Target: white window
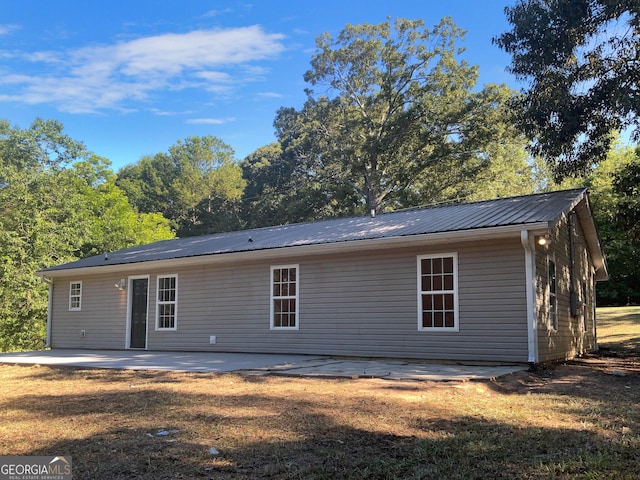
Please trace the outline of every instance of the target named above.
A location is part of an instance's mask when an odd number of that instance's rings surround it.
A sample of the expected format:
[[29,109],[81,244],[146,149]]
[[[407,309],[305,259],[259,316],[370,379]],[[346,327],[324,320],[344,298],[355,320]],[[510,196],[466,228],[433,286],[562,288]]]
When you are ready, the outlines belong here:
[[271,329],[298,329],[298,314],[299,306],[298,301],[299,269],[298,265],[271,266]]
[[558,316],[557,293],[557,287],[556,268],[555,261],[549,257],[548,262],[548,302],[549,310],[548,314],[549,320],[549,327],[554,330],[558,330]]
[[458,310],[457,275],[458,266],[457,253],[445,253],[447,254],[425,255],[417,256],[418,286],[418,330],[425,331],[459,331]]
[[69,300],[69,311],[81,311],[82,295],[82,281],[70,281]]
[[177,306],[178,275],[165,275],[157,277],[156,330],[176,330]]

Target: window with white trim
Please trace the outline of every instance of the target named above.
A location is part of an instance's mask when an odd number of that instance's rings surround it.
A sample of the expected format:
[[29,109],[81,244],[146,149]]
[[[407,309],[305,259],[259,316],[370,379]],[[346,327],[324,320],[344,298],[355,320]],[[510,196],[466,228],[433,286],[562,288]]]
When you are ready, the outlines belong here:
[[176,330],[178,277],[177,275],[166,275],[157,277],[156,326],[156,330]]
[[558,316],[557,293],[557,288],[556,265],[554,259],[548,258],[548,293],[549,291],[548,300],[549,300],[548,305],[549,309],[548,313],[549,321],[549,327],[554,330],[558,330]]
[[81,311],[82,295],[82,281],[70,281],[69,300],[69,311]]
[[427,331],[459,331],[458,311],[457,272],[458,268],[457,253],[446,253],[448,254],[422,255],[417,257],[418,281],[418,330]]
[[299,304],[298,299],[299,265],[271,266],[271,329],[299,329],[298,316]]

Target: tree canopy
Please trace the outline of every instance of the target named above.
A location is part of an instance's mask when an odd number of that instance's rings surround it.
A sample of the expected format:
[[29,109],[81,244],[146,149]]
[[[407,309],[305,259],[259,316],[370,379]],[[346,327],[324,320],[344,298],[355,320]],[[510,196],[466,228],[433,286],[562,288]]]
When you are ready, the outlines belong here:
[[606,158],[617,132],[629,127],[634,129],[635,140],[639,139],[638,118],[640,110],[640,5],[637,0],[519,0],[514,6],[504,9],[513,29],[495,38],[494,42],[512,56],[510,70],[519,79],[527,83],[522,96],[515,100],[514,107],[519,127],[532,141],[532,153],[545,157],[558,179],[571,175],[585,175],[597,162]]
[[141,158],[137,163],[123,167],[118,173],[117,184],[127,195],[132,204],[141,212],[151,213],[158,212],[170,219],[179,236],[186,236],[238,229],[240,225],[239,212],[241,199],[245,184],[240,167],[234,157],[235,153],[232,148],[217,137],[206,136],[204,137],[190,137],[171,146],[167,152]]
[[[286,202],[285,211],[295,220],[399,208],[472,195],[472,179],[492,165],[491,148],[501,143],[522,150],[524,139],[510,126],[506,106],[514,92],[503,86],[489,85],[476,91],[477,68],[460,59],[463,31],[446,18],[433,28],[426,28],[421,20],[398,19],[393,23],[349,25],[335,38],[326,33],[317,39],[317,50],[304,77],[310,86],[306,91],[307,99],[302,109],[280,108],[274,123],[279,145],[260,150],[243,161],[243,169],[251,187],[251,197],[268,191],[269,199],[259,198],[260,209],[273,211],[276,199]],[[525,171],[529,165],[522,154],[511,159],[515,170]],[[277,177],[276,189],[259,182]]]

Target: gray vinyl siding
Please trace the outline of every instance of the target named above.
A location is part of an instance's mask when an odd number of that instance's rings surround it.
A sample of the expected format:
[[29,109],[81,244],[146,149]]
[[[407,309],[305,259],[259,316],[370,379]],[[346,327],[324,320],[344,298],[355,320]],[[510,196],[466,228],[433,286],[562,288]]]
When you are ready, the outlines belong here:
[[[575,316],[571,314],[570,297],[571,288],[570,267],[570,249],[568,216],[562,219],[552,233],[552,245],[548,248],[536,247],[536,278],[538,302],[538,328],[539,362],[573,358],[577,355],[596,349],[595,330],[595,287],[593,281],[593,262],[587,248],[584,234],[577,215],[575,221],[574,255],[574,286],[580,303],[585,305],[584,311]],[[558,322],[557,330],[550,328],[548,309],[548,258],[555,259],[557,280]],[[582,296],[581,285],[584,281],[587,287],[586,298]],[[586,323],[582,316],[586,315]]]
[[[125,345],[126,317],[126,294],[117,290],[114,286],[121,277],[111,276],[93,276],[80,278],[75,277],[54,279],[53,289],[51,343],[52,348],[81,348],[122,349]],[[82,281],[82,295],[81,311],[69,311],[69,286],[72,281]],[[80,336],[83,329],[86,336]]]
[[[352,356],[458,360],[527,362],[527,344],[524,251],[518,238],[500,241],[450,244],[434,247],[375,250],[354,254],[303,256],[286,258],[281,261],[205,264],[195,267],[146,271],[143,263],[134,275],[149,275],[149,316],[147,349],[154,350],[296,353]],[[128,291],[119,291],[113,286],[123,275],[70,277],[83,282],[82,312],[68,312],[68,280],[55,278],[52,330],[52,347],[57,348],[125,348]],[[458,253],[459,332],[418,331],[417,255],[451,253]],[[299,330],[270,330],[270,266],[299,264]],[[157,275],[178,274],[177,331],[159,331],[155,329]],[[216,345],[209,345],[209,335],[216,335]],[[80,329],[86,329],[86,337],[80,338]]]

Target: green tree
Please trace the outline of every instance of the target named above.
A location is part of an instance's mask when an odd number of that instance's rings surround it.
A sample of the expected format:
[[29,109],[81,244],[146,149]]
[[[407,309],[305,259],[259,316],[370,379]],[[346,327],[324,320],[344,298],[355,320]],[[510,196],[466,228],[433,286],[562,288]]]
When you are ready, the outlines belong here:
[[499,142],[513,143],[517,141],[505,124],[509,121],[505,104],[515,94],[504,86],[489,85],[476,92],[477,69],[456,58],[463,51],[457,45],[464,33],[446,18],[432,29],[425,28],[422,21],[399,19],[394,23],[347,25],[335,40],[327,33],[317,39],[317,51],[304,78],[313,87],[306,90],[307,100],[300,112],[291,108],[280,109],[275,120],[276,133],[283,152],[277,166],[287,171],[289,181],[279,190],[300,217],[310,218],[416,205],[466,196],[468,182],[489,166],[489,146]]
[[532,153],[545,157],[559,180],[570,175],[586,175],[593,166],[605,158],[613,144],[615,133],[627,127],[634,127],[636,139],[640,133],[637,122],[640,111],[640,97],[637,92],[640,87],[640,9],[637,0],[519,0],[514,6],[504,9],[513,29],[495,38],[494,42],[512,56],[510,71],[527,84],[524,95],[515,99],[514,106],[520,128],[532,141]]
[[243,217],[247,226],[252,228],[286,223],[291,216],[287,208],[289,204],[286,201],[290,188],[291,176],[293,168],[291,163],[284,160],[281,145],[276,142],[259,148],[254,152],[248,155],[240,164],[246,184],[243,196]]
[[618,220],[621,227],[626,230],[634,241],[640,242],[640,147],[636,147],[634,158],[622,168],[616,172],[613,181],[613,189],[618,198]]
[[159,153],[152,156],[143,156],[138,162],[122,167],[117,174],[116,185],[124,191],[132,205],[140,212],[152,213],[157,212],[170,219],[178,218],[177,208],[172,201],[170,187],[177,174],[177,170],[167,153]]
[[100,157],[92,156],[88,160],[75,162],[68,171],[74,186],[74,190],[80,197],[85,239],[75,256],[84,257],[138,245],[174,238],[175,234],[171,228],[170,221],[159,213],[139,213],[132,206],[123,191],[115,185],[115,175],[109,168],[110,162]]
[[167,221],[155,216],[138,215],[128,203],[125,196],[109,182],[113,175],[108,168],[108,162],[95,156],[80,143],[65,135],[59,122],[38,119],[27,129],[12,127],[6,122],[0,122],[0,350],[39,348],[44,345],[47,302],[47,287],[33,272],[55,264],[74,260],[86,255],[172,237]]
[[125,191],[132,204],[141,212],[153,213],[157,212],[170,219],[179,236],[186,236],[230,230],[240,229],[240,202],[245,183],[242,177],[242,171],[235,159],[233,149],[217,137],[206,136],[204,137],[190,137],[171,146],[168,153],[159,153],[151,157],[144,157],[135,164],[124,167],[118,173],[116,184]]
[[609,281],[599,284],[597,291],[599,305],[621,305],[640,302],[640,231],[637,225],[640,208],[638,204],[638,170],[640,163],[640,149],[626,146],[617,146],[587,177],[566,179],[558,188],[567,188],[584,186],[589,188],[593,212],[603,250],[606,256],[610,277]]
[[605,251],[609,252],[610,263],[612,267],[612,280],[604,293],[609,293],[609,301],[619,304],[640,304],[640,147],[636,147],[632,160],[615,172],[612,183],[613,191],[617,201],[617,213],[615,221],[616,231],[615,241]]

